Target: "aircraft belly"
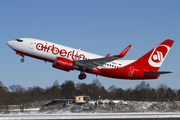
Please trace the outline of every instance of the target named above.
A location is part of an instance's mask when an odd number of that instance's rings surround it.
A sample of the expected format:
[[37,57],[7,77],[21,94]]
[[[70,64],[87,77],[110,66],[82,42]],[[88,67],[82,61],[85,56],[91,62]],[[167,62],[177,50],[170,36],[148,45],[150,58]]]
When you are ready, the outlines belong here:
[[33,52],[32,55],[42,58],[43,58],[48,61],[53,61],[57,58],[55,57],[59,57],[57,56],[52,55],[49,53],[45,53],[38,51],[40,52],[35,51],[37,52]]
[[113,68],[111,69],[101,69],[101,75],[103,76],[115,78],[122,79],[143,79],[142,76],[143,78],[143,73],[145,72],[141,71],[136,71],[135,68],[132,72],[131,69],[122,68],[124,69],[120,68],[122,69],[116,68],[115,69]]

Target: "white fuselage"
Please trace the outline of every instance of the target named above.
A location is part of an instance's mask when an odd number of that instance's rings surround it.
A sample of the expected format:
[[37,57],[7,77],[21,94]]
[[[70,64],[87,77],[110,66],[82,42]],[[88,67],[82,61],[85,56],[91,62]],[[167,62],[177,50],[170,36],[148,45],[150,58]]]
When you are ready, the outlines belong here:
[[[35,57],[37,56],[39,59],[39,57],[44,60],[46,61],[50,61],[50,62],[55,60],[57,56],[58,57],[62,57],[66,58],[70,60],[83,60],[91,59],[102,58],[103,56],[98,55],[80,50],[65,46],[57,44],[50,42],[45,41],[37,39],[29,38],[19,38],[23,40],[23,42],[18,42],[15,40],[7,42],[8,46],[12,48],[13,50],[25,53],[31,55]],[[102,66],[98,66],[98,68],[107,68],[122,67],[127,65],[135,61],[136,60],[115,60],[110,62],[109,62],[105,64]],[[52,50],[53,46],[54,48],[52,52]]]

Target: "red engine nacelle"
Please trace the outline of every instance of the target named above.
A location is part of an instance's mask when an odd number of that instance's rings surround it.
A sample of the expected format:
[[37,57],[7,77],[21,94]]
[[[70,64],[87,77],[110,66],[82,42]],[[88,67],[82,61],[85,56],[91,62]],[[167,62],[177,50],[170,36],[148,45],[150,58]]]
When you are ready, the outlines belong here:
[[57,57],[54,63],[53,62],[53,67],[59,69],[66,71],[74,70],[74,62],[68,59],[60,57]]

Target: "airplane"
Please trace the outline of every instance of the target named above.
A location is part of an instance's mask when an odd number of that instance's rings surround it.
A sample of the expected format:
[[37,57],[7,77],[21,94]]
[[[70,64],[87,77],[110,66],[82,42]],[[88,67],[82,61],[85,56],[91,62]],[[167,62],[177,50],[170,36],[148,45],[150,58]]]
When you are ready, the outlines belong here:
[[42,60],[46,62],[50,62],[52,63],[52,67],[68,72],[72,70],[76,70],[80,71],[80,73],[78,77],[81,81],[82,80],[86,78],[86,76],[85,72],[93,74],[97,76],[98,75],[107,77],[112,78],[120,79],[139,80],[152,79],[156,79],[162,74],[173,73],[169,71],[158,71],[169,51],[174,42],[173,40],[168,39],[163,42],[138,59],[134,60],[117,60],[124,57],[131,47],[133,45],[130,45],[117,55],[114,55],[110,56],[110,54],[103,56],[98,55],[83,51],[79,49],[76,49],[69,47],[46,41],[38,39],[30,38],[19,38],[11,41],[7,41],[7,45],[12,49],[19,55],[22,56],[21,62],[24,62],[24,56],[27,56]]

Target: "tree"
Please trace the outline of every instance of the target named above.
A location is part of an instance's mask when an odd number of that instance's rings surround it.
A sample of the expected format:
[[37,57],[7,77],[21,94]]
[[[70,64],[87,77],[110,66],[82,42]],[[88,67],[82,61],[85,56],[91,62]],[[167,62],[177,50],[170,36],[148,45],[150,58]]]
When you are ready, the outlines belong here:
[[[131,88],[126,89],[128,90],[123,90],[123,97],[121,98],[129,100],[133,99],[133,97],[133,95],[132,97],[134,89],[133,92]],[[135,98],[134,98],[135,101],[137,99]]]
[[7,101],[7,95],[9,91],[7,87],[6,88],[0,80],[0,93],[1,97],[0,101],[0,105],[4,105],[5,101]]
[[108,98],[115,99],[123,99],[123,97],[122,97],[124,92],[123,91],[121,88],[118,88],[113,85],[109,87],[108,90]]
[[[6,107],[6,112],[8,110],[9,98],[10,94],[9,96],[9,91],[7,87],[6,88],[0,80],[0,95],[1,97],[0,102],[0,107],[2,107],[1,105],[5,105]],[[2,110],[3,109],[5,108],[2,108]],[[1,108],[0,108],[0,109],[1,109]]]
[[156,101],[157,99],[157,97],[156,92],[154,88],[152,88],[149,93],[148,95],[149,101]]
[[180,101],[180,88],[177,92],[177,96]]
[[76,95],[89,95],[90,93],[88,89],[88,85],[85,83],[78,83],[74,86],[76,86]]
[[100,89],[100,91],[101,95],[100,93],[101,98],[107,98],[107,91],[104,87],[103,85]]
[[26,90],[29,92],[31,102],[37,101],[45,99],[44,95],[44,91],[46,91],[38,86],[33,86],[35,87],[30,87]]
[[169,87],[166,92],[166,96],[169,101],[173,101],[176,97],[176,95],[174,91]]
[[53,83],[53,84],[52,88],[51,88],[53,92],[54,96],[54,97],[59,99],[61,91],[60,86],[57,80]]
[[124,92],[122,88],[118,88],[117,91],[117,96],[119,99],[123,99],[123,94]]
[[23,112],[24,110],[25,105],[24,107],[25,103],[27,103],[29,100],[29,95],[27,90],[19,85],[13,85],[9,87],[11,89],[12,95],[12,101],[20,105],[20,111]]
[[97,87],[101,88],[102,86],[101,81],[100,83],[99,79],[94,79],[92,82],[92,84],[95,83]]
[[100,95],[101,97],[101,92],[99,87],[94,83],[90,84],[88,86],[89,95],[93,98],[95,99],[99,98]]
[[166,99],[166,92],[168,88],[165,84],[160,84],[157,89],[156,91],[157,95],[157,100],[160,101],[165,101]]
[[75,87],[74,82],[70,80],[66,80],[65,83],[64,82],[61,86],[61,94],[66,97],[71,98],[75,95],[76,88]]
[[149,96],[148,97],[150,90],[150,84],[149,83],[145,83],[143,80],[139,85],[136,86],[133,92],[134,94],[135,97],[136,95],[136,99],[139,100],[139,99],[142,100],[148,100]]

